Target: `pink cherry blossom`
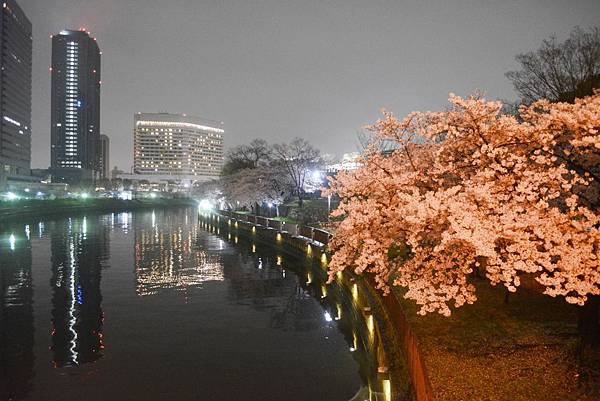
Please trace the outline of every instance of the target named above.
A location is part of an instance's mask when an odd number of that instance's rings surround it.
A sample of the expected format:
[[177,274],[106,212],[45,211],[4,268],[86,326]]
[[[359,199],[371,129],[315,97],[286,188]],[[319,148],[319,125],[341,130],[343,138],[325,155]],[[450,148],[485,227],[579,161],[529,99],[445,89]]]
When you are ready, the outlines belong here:
[[510,291],[517,291],[523,275],[533,275],[550,297],[562,296],[568,303],[583,304],[589,295],[600,295],[600,199],[600,93],[578,100],[573,104],[540,101],[521,109],[519,118],[501,114],[501,103],[474,96],[466,99],[450,94],[451,109],[442,112],[412,113],[400,121],[387,111],[370,129],[380,141],[392,141],[399,147],[390,155],[378,154],[375,144],[363,156],[359,170],[340,173],[331,183],[331,188],[324,195],[337,194],[341,199],[340,207],[332,214],[344,217],[336,232],[331,247],[334,252],[330,265],[330,275],[351,267],[356,273],[372,273],[379,288],[387,293],[391,285],[406,287],[405,297],[421,305],[420,313],[438,312],[449,316],[451,306],[458,307],[476,301],[475,287],[470,282],[475,268],[494,285],[502,284]]

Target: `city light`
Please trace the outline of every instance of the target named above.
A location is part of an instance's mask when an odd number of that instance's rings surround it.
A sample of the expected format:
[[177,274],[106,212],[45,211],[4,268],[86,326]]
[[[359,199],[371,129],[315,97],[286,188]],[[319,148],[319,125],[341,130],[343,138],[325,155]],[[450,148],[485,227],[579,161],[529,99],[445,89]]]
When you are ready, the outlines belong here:
[[6,197],[7,199],[12,201],[13,200],[17,200],[18,198],[18,196],[12,192],[8,192],[6,195]]
[[123,191],[119,193],[119,199],[126,200],[132,200],[132,192],[130,191]]
[[212,206],[211,202],[207,199],[203,199],[199,202],[199,206],[200,210],[207,211],[212,210]]
[[87,199],[89,196],[89,194],[87,193],[83,193],[80,195],[82,199]]
[[383,399],[386,401],[390,401],[392,400],[391,391],[391,384],[390,380],[386,379],[385,378],[382,382],[384,395],[385,398]]

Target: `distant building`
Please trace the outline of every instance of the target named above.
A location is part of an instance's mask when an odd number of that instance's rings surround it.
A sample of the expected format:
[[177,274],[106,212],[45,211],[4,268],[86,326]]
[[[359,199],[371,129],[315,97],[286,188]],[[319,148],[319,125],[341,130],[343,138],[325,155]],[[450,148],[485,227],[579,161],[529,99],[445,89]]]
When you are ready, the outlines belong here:
[[32,24],[19,6],[14,0],[4,0],[2,7],[2,14],[0,20],[0,56],[2,68],[0,70],[0,93],[1,97],[0,110],[0,187],[5,186],[9,180],[25,180],[29,179],[31,163],[31,99],[32,77]]
[[134,174],[149,181],[204,181],[219,177],[223,164],[223,137],[224,131],[221,123],[184,115],[164,113],[139,113],[134,115]]
[[31,169],[31,176],[36,178],[37,180],[35,181],[44,181],[48,180],[49,182],[48,176],[49,178],[49,169],[41,169],[37,168],[35,169]]
[[110,162],[110,138],[106,135],[100,135],[100,151],[99,164],[100,178],[105,179],[110,179],[110,168],[109,170]]
[[52,52],[51,125],[51,173],[55,182],[78,183],[83,180],[91,180],[99,176],[100,162],[100,115],[101,53],[95,39],[84,31],[65,30],[52,37]]
[[349,171],[358,169],[361,166],[357,159],[361,156],[356,152],[348,153],[343,155],[342,159],[337,162],[328,164],[326,167],[326,171],[329,173],[336,173],[340,171]]

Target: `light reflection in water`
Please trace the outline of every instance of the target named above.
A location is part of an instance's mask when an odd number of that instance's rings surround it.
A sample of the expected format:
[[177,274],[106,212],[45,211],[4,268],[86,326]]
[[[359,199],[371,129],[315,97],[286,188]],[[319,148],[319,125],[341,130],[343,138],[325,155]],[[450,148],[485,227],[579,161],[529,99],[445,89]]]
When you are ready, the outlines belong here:
[[[366,294],[353,279],[345,277],[341,272],[336,274],[336,280],[327,284],[327,271],[322,267],[328,263],[325,253],[317,253],[316,257],[302,267],[295,266],[290,269],[296,274],[290,276],[297,280],[298,286],[294,296],[290,297],[283,308],[276,306],[270,306],[273,310],[272,325],[281,329],[299,331],[316,329],[315,325],[304,317],[306,307],[316,298],[323,308],[321,315],[327,326],[345,334],[349,352],[360,365],[360,372],[364,385],[352,399],[361,400],[392,400],[392,383],[388,375],[388,367],[378,325],[380,321],[376,324],[374,312],[366,299]],[[246,257],[255,260],[257,267],[261,272],[265,270],[265,248],[260,249],[252,241],[251,229],[247,238],[241,238],[241,250],[247,249],[250,241],[250,248]],[[274,248],[273,266],[281,272],[281,279],[286,279],[286,269],[282,268],[283,260]],[[307,253],[314,254],[315,250],[307,246]],[[261,298],[261,307],[265,306]]]
[[103,356],[104,343],[102,334],[104,317],[101,305],[102,299],[100,286],[102,267],[108,256],[108,227],[102,224],[97,216],[90,218],[68,219],[66,224],[53,223],[50,231],[52,306],[52,339],[53,363],[55,367],[77,365],[95,361]]
[[33,292],[31,264],[32,255],[29,237],[18,234],[11,234],[12,241],[8,242],[3,241],[7,236],[5,232],[0,238],[0,294],[0,399],[21,399],[31,390],[34,377],[34,355],[33,351],[34,339]]
[[[207,281],[220,281],[224,280],[222,263],[218,254],[196,246],[195,241],[198,229],[196,225],[169,224],[169,216],[161,216],[161,230],[153,230],[148,227],[156,228],[157,213],[153,211],[150,217],[151,225],[146,221],[147,215],[137,215],[134,221],[135,235],[135,265],[138,295],[145,296],[156,294],[160,291],[165,290],[185,291],[189,288],[196,287]],[[223,249],[223,241],[215,237],[209,245],[210,251]]]
[[[386,387],[381,378],[372,376],[378,365],[373,349],[377,335],[369,340],[368,320],[363,320],[362,307],[353,301],[351,284],[343,291],[338,282],[327,284],[319,253],[312,268],[306,267],[307,259],[282,254],[282,249],[268,249],[260,242],[253,244],[240,234],[238,247],[226,242],[226,224],[208,230],[224,234],[222,239],[197,228],[194,214],[175,210],[110,215],[102,217],[89,216],[46,222],[42,239],[31,239],[38,246],[36,258],[48,264],[36,267],[36,271],[47,270],[36,286],[52,290],[35,302],[36,312],[51,304],[51,336],[46,334],[50,323],[45,311],[33,320],[32,305],[31,253],[23,225],[14,230],[16,248],[11,252],[7,233],[0,237],[1,286],[8,291],[1,297],[3,317],[0,327],[0,354],[3,366],[12,366],[0,372],[2,383],[11,383],[13,399],[62,399],[60,391],[67,388],[87,399],[137,399],[143,393],[146,400],[160,399],[159,391],[177,389],[178,399],[211,399],[194,392],[211,390],[224,368],[234,376],[238,389],[214,389],[229,394],[246,394],[256,388],[256,380],[266,374],[274,378],[263,385],[273,390],[258,397],[246,396],[239,400],[281,400],[302,374],[310,373],[311,387],[293,390],[297,398],[314,400],[349,399],[362,384],[358,399],[382,400]],[[128,385],[103,388],[104,383],[117,381],[124,370],[131,374]],[[35,346],[47,350],[33,356],[34,325],[44,343]],[[175,372],[160,386],[149,377]],[[173,363],[161,364],[161,355],[173,356]],[[235,372],[235,366],[252,366],[251,371]],[[110,325],[105,325],[103,309],[107,310]],[[107,348],[104,342],[104,330],[109,331]],[[102,363],[89,364],[104,356]],[[63,369],[72,365],[81,365],[76,369]],[[47,377],[61,377],[55,383]],[[189,370],[196,372],[190,382]],[[305,284],[309,271],[311,284]],[[56,369],[50,368],[49,355]],[[272,366],[287,366],[282,371]]]

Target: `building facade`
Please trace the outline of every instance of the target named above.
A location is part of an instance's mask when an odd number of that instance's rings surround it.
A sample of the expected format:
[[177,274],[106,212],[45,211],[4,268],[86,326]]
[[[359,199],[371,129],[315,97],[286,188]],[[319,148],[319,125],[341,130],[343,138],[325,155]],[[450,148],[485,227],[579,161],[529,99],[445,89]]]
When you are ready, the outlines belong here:
[[101,53],[95,38],[91,37],[89,33],[84,31],[65,30],[52,37],[52,64],[51,71],[52,77],[51,100],[51,171],[54,182],[78,183],[82,181],[91,180],[99,176],[100,166],[100,113]]
[[0,73],[0,187],[6,180],[24,178],[30,175],[31,159],[31,99],[32,77],[32,25],[22,10],[14,0],[4,0],[2,7],[2,14],[0,20],[0,63],[2,67]]
[[100,178],[105,179],[110,179],[110,140],[108,136],[101,134],[100,137],[100,146],[99,144],[100,153],[99,164]]
[[185,115],[164,113],[139,113],[134,115],[134,174],[141,176],[148,176],[149,181],[173,180],[205,181],[219,177],[223,164],[223,123],[211,121]]

